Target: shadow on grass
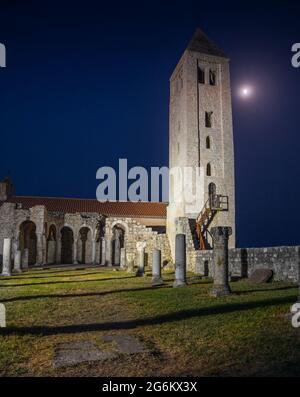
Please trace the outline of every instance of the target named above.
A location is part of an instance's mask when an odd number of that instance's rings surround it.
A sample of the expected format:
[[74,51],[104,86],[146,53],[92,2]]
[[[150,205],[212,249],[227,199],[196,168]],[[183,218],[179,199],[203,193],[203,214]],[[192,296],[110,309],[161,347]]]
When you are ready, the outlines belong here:
[[146,326],[157,325],[185,320],[196,317],[230,313],[237,311],[242,311],[295,302],[296,297],[291,297],[277,298],[259,301],[229,304],[225,303],[221,305],[217,305],[196,309],[179,311],[157,316],[138,319],[112,322],[84,324],[57,326],[56,327],[46,326],[18,327],[0,328],[0,335],[37,335],[41,336],[63,334],[90,332],[99,331],[124,330],[134,329],[141,326]]
[[[109,281],[115,281],[132,278],[135,278],[135,276],[125,276],[127,277],[122,277],[99,279],[78,280],[54,281],[44,282],[40,283],[40,282],[35,283],[15,284],[8,284],[0,285],[0,288],[11,287],[22,287],[27,286],[48,285],[57,284],[78,283],[92,282]],[[66,278],[70,276],[68,276],[61,276]]]
[[[27,275],[22,276],[18,275],[4,278],[1,280],[21,280],[25,281],[28,279],[39,279],[58,278],[78,277],[92,275],[98,275],[102,273],[103,275],[103,272],[101,272],[97,271],[99,272],[84,273],[74,274],[67,275],[69,274],[63,274],[59,275],[55,274],[56,275],[36,275],[30,276],[29,274]],[[67,272],[63,272],[61,273],[65,273]]]
[[234,290],[233,288],[233,293],[237,295],[242,295],[252,293],[262,292],[277,291],[293,289],[295,289],[297,288],[296,284],[295,286],[289,286],[273,288],[267,288],[255,289],[239,291],[240,290]]
[[[145,287],[129,289],[124,289],[108,291],[98,292],[91,292],[74,294],[60,294],[42,295],[44,294],[39,295],[17,296],[18,297],[7,298],[1,299],[1,303],[6,303],[20,301],[40,299],[59,298],[73,298],[90,297],[95,296],[93,297],[98,297],[116,293],[129,292],[141,291],[148,290],[153,290],[157,287],[148,286],[150,287]],[[172,285],[167,285],[159,286],[159,290],[160,289],[172,288]]]

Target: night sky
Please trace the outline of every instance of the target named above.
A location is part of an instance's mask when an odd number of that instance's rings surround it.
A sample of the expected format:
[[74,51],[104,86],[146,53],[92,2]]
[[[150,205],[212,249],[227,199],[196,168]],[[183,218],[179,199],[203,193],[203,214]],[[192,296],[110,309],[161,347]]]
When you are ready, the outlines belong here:
[[[94,198],[97,182],[95,176],[97,169],[102,166],[117,167],[119,158],[128,158],[129,166],[141,165],[147,167],[168,165],[168,123],[169,77],[196,28],[201,27],[231,59],[231,71],[234,125],[238,246],[267,246],[300,244],[300,187],[299,166],[300,144],[300,68],[296,69],[291,66],[291,46],[300,41],[300,6],[296,2],[280,1],[241,2],[240,7],[235,2],[201,1],[118,1],[106,3],[98,1],[4,1],[0,0],[0,42],[5,44],[7,49],[7,69],[0,68],[0,129],[1,133],[0,176],[12,175],[17,195],[37,195]],[[244,83],[254,87],[255,94],[247,100],[240,99],[237,92]]]

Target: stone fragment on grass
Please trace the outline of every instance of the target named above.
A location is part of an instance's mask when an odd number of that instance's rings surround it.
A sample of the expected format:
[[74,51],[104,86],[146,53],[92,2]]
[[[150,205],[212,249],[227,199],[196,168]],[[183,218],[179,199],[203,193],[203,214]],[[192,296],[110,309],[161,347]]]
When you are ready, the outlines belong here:
[[121,334],[119,335],[113,335],[105,336],[104,335],[103,340],[107,342],[115,342],[117,346],[118,352],[122,353],[123,354],[133,354],[147,352],[147,350],[141,342],[139,341],[134,337],[130,335],[125,334]]
[[70,366],[86,362],[102,361],[116,357],[116,353],[109,351],[100,351],[93,341],[80,341],[76,342],[63,343],[58,345],[55,352],[55,356],[53,362],[53,367],[58,368],[66,366]]
[[269,269],[256,269],[252,274],[249,279],[252,283],[258,284],[265,283],[269,282],[272,278],[273,274],[273,271]]
[[133,336],[125,334],[118,335],[112,335],[104,336],[102,340],[105,342],[115,342],[116,346],[115,350],[100,350],[94,341],[80,341],[61,343],[56,346],[53,364],[54,368],[76,365],[85,362],[105,361],[104,360],[117,358],[119,354],[133,354],[147,352],[147,349]]

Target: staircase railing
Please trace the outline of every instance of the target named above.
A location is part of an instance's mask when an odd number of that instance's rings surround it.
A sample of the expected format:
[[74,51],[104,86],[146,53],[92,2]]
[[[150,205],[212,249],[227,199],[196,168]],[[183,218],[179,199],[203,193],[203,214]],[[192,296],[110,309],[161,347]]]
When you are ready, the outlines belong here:
[[211,248],[208,243],[207,234],[210,234],[208,228],[215,216],[219,211],[228,211],[229,205],[228,196],[219,195],[211,195],[205,203],[203,207],[196,220],[196,229],[199,241],[200,250],[203,250]]

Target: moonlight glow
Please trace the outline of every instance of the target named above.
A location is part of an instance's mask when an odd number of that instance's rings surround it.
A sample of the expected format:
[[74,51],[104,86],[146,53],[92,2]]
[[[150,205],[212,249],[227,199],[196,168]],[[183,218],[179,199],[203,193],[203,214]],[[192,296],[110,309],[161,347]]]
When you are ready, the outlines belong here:
[[252,95],[253,89],[252,91],[251,87],[247,86],[243,86],[242,88],[241,86],[239,93],[240,91],[240,96],[244,98],[248,98]]

